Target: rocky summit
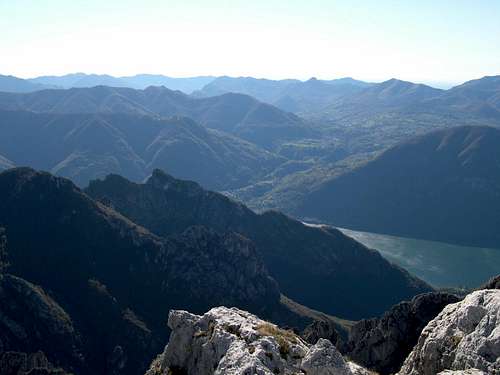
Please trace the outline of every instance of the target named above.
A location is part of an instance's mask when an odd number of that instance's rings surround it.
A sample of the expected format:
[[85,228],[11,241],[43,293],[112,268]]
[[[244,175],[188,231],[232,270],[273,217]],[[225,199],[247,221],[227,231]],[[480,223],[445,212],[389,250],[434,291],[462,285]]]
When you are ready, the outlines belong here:
[[353,363],[346,361],[331,342],[325,339],[319,339],[315,345],[310,345],[292,331],[282,329],[247,312],[234,308],[218,307],[210,310],[202,316],[192,314],[186,311],[174,310],[169,313],[168,324],[172,331],[169,343],[162,354],[154,361],[146,375],[157,375],[178,374],[201,375],[209,374],[244,375],[298,374],[319,375],[369,375],[368,371]]
[[440,373],[447,374],[500,374],[500,290],[487,289],[474,292],[468,295],[463,301],[446,306],[441,313],[424,328],[417,344],[405,362],[398,375],[432,375]]

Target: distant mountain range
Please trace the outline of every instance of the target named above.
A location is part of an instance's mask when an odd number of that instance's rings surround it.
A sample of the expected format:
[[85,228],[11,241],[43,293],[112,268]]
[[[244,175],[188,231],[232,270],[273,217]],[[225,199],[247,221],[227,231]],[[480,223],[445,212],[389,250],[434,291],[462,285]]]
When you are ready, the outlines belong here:
[[[51,89],[25,93],[0,93],[0,169],[28,165],[71,178],[82,187],[91,179],[102,178],[110,173],[118,173],[136,182],[145,180],[155,168],[162,168],[177,177],[195,180],[205,187],[222,191],[249,204],[254,209],[278,209],[290,214],[334,222],[327,203],[311,200],[331,182],[372,159],[386,149],[437,129],[452,129],[459,126],[486,125],[500,128],[500,75],[480,79],[446,90],[394,79],[376,84],[369,84],[351,79],[324,81],[312,79],[305,82],[290,80],[279,81],[224,77],[216,78],[192,96],[162,87],[149,87],[143,90],[121,87],[98,86],[87,88]],[[227,93],[210,97],[226,90],[247,91],[266,101],[275,102],[286,93],[299,101],[313,99],[318,105],[322,100],[332,102],[322,109],[302,112],[302,117],[241,93]],[[381,232],[433,239],[472,244],[472,239],[454,239],[450,236],[399,230]],[[316,206],[321,206],[321,213],[314,211]],[[350,229],[364,229],[357,225]]]
[[178,90],[197,97],[219,96],[228,93],[238,93],[248,95],[286,111],[301,114],[308,117],[328,119],[338,119],[355,115],[351,120],[380,112],[395,111],[426,111],[430,109],[435,112],[454,110],[472,110],[476,114],[487,117],[498,117],[499,106],[498,101],[498,76],[488,77],[467,82],[447,90],[436,89],[429,86],[393,79],[380,83],[370,83],[347,77],[333,80],[319,80],[314,78],[304,81],[294,79],[274,80],[249,77],[206,76],[179,78],[150,74],[140,74],[133,76],[120,77],[93,74],[75,73],[62,76],[43,76],[30,79],[21,79],[10,76],[0,76],[0,92],[31,92],[51,88],[89,88],[97,86],[122,87],[144,89],[150,86],[163,86],[172,90]]
[[382,153],[378,158],[322,184],[306,196],[296,213],[301,216],[328,222],[340,227],[476,246],[500,248],[500,216],[500,130],[489,127],[456,127],[429,133],[400,144]]
[[125,87],[140,89],[144,89],[150,86],[164,86],[172,90],[178,90],[188,94],[200,89],[216,78],[214,77],[206,76],[179,78],[170,77],[162,75],[146,74],[140,74],[132,76],[116,77],[108,75],[74,73],[61,76],[44,76],[28,79],[23,79],[10,76],[4,76],[0,75],[0,92],[30,92],[53,88],[67,89],[72,88],[86,88],[98,86]]
[[356,94],[344,97],[324,110],[306,115],[306,119],[314,123],[321,134],[318,141],[289,142],[280,149],[280,155],[301,159],[301,164],[294,164],[297,168],[280,177],[271,178],[231,192],[236,197],[245,201],[254,209],[277,209],[293,214],[303,196],[308,194],[325,181],[344,173],[363,163],[372,159],[386,149],[426,133],[440,129],[451,129],[458,126],[485,126],[500,127],[498,99],[500,92],[500,76],[494,76],[472,81],[448,90],[439,90],[426,86],[395,80],[373,85]]
[[218,77],[206,85],[200,90],[193,94],[197,96],[212,96],[219,95],[230,92],[240,93],[252,96],[260,100],[274,105],[283,110],[296,113],[308,112],[320,110],[340,97],[356,93],[372,85],[369,83],[349,78],[336,79],[328,81],[312,78],[304,82],[297,80],[277,80],[258,79],[250,77],[242,77],[238,78],[228,77]]
[[410,115],[417,113],[440,114],[444,115],[469,117],[476,116],[483,118],[500,118],[500,76],[493,76],[467,82],[462,85],[446,90],[437,89],[424,85],[392,79],[372,86],[360,92],[345,96],[328,107],[324,108],[324,115],[330,115],[337,119],[341,119],[347,116],[353,116],[354,111],[358,117],[372,116],[379,113],[398,112]]
[[246,95],[232,93],[208,98],[192,98],[178,91],[173,91],[163,87],[150,87],[144,90],[98,86],[91,88],[76,88],[65,90],[46,90],[23,94],[0,93],[0,109],[16,111],[30,111],[44,113],[121,113],[167,117],[174,116],[187,116],[207,127],[231,133],[265,148],[272,148],[284,141],[303,138],[313,137],[317,134],[307,122],[296,116],[264,103]]
[[52,88],[55,86],[41,84],[27,80],[22,79],[12,76],[0,75],[0,92],[6,92],[21,93],[32,92]]
[[119,173],[135,181],[142,181],[156,168],[164,168],[179,177],[198,181],[207,187],[221,190],[246,185],[264,176],[286,160],[285,159],[226,133],[206,128],[185,117],[162,119],[142,115],[118,113],[114,114],[72,114],[38,113],[22,111],[0,111],[0,170],[16,166],[31,166],[70,178],[81,186],[85,186],[90,180],[105,176],[110,173]]

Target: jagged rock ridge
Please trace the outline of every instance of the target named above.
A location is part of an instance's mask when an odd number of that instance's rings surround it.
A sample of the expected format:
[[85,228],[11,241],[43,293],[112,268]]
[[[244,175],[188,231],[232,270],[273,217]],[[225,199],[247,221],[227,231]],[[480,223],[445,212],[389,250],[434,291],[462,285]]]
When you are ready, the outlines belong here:
[[[425,283],[384,259],[378,252],[369,249],[335,229],[327,228],[313,228],[278,212],[268,212],[258,215],[242,204],[236,202],[221,194],[205,190],[194,182],[178,180],[156,169],[145,184],[136,184],[116,175],[110,175],[106,179],[93,181],[86,190],[87,194],[112,207],[133,221],[162,236],[179,232],[192,225],[203,225],[221,231],[231,230],[241,234],[254,242],[273,278],[277,280],[284,294],[302,304],[319,311],[349,319],[358,319],[379,315],[396,303],[432,289]],[[298,275],[301,281],[297,282]]]
[[249,375],[258,374],[262,375],[306,373],[310,375],[340,375],[369,374],[365,370],[353,363],[347,363],[329,340],[321,339],[314,345],[309,345],[293,332],[281,329],[246,312],[235,308],[217,307],[200,316],[183,311],[171,311],[168,323],[172,331],[170,341],[165,350],[153,363],[146,375],[163,375],[175,373],[185,373],[191,375]]
[[[29,354],[42,350],[50,362],[79,374],[94,374],[98,371],[131,375],[143,372],[163,346],[169,336],[164,321],[169,309],[189,309],[195,312],[202,312],[221,304],[241,307],[274,321],[295,326],[303,319],[280,304],[280,291],[250,241],[235,233],[220,234],[201,226],[188,228],[181,234],[163,238],[156,236],[107,207],[91,199],[68,180],[26,168],[0,172],[0,223],[5,226],[9,244],[9,272],[19,277],[4,276],[0,288],[0,317],[10,317],[5,321],[0,318],[0,352],[17,351]],[[65,332],[60,326],[68,329],[63,343],[57,338]],[[18,335],[24,330],[26,335]]]

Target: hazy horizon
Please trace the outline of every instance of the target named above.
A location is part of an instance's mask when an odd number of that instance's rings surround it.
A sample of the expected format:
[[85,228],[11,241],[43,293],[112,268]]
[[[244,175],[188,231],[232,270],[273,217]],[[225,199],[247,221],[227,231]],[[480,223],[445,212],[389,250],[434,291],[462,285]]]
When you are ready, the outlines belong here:
[[[0,71],[0,75],[9,76],[24,79],[35,79],[43,77],[61,77],[79,74],[102,76],[108,76],[120,79],[121,78],[125,78],[143,75],[162,76],[177,79],[185,79],[207,77],[218,78],[222,77],[237,78],[250,78],[268,80],[294,79],[304,82],[311,79],[328,80],[332,80],[349,78],[372,83],[380,83],[392,79],[402,80],[400,77],[391,77],[381,80],[365,80],[350,76],[326,77],[321,77],[311,76],[308,78],[295,77],[275,78],[246,75],[230,76],[232,75],[220,75],[220,76],[208,74],[189,76],[176,76],[166,73],[161,73],[139,72],[120,76],[107,73],[99,73],[78,71],[61,74],[42,74],[34,76],[27,76],[23,77]],[[409,81],[413,83],[422,84],[437,88],[448,89],[472,80],[483,78],[484,76],[479,77],[474,77],[460,81],[456,81],[452,82],[448,81]]]
[[119,1],[113,0],[103,3],[96,0],[70,3],[54,0],[42,4],[32,0],[23,0],[14,3],[0,2],[0,33],[10,36],[0,41],[3,54],[0,64],[0,72],[24,78],[46,75],[62,75],[75,72],[128,76],[140,73],[162,74],[173,77],[214,76],[247,76],[272,79],[294,78],[304,80],[313,76],[319,79],[331,79],[349,76],[361,80],[378,82],[393,78],[447,87],[470,80],[500,73],[500,51],[498,47],[500,3],[484,1],[471,2],[446,0],[441,2],[423,1],[415,4],[387,1],[334,2],[317,0],[308,2],[256,1],[250,4],[242,1]]

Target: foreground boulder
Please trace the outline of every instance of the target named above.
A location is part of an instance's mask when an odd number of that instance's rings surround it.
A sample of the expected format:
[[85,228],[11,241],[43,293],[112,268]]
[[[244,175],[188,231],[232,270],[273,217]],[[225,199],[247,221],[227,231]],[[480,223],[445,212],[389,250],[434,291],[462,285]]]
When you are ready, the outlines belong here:
[[353,363],[347,363],[331,342],[321,338],[315,345],[311,345],[291,331],[280,329],[275,325],[262,320],[247,312],[234,308],[217,307],[200,316],[183,311],[175,310],[170,312],[168,324],[172,331],[170,341],[165,350],[153,363],[147,375],[187,374],[192,375],[222,374],[231,375],[249,375],[258,374],[265,375],[306,373],[310,375],[365,375],[367,371]]
[[[406,360],[400,371],[399,375],[433,375],[442,372],[446,374],[482,374],[500,374],[500,290],[490,290],[479,290],[468,295],[463,301],[449,305],[434,319],[424,328],[416,346]],[[444,370],[454,370],[448,373]]]

